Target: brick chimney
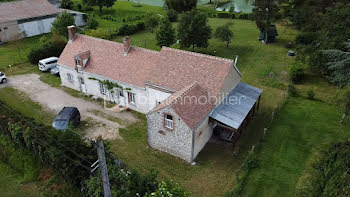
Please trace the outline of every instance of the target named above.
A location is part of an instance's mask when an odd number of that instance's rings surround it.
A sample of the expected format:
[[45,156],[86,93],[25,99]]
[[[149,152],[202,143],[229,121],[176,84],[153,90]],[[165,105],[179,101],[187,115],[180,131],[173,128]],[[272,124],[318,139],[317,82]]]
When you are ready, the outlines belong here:
[[73,25],[67,27],[68,31],[68,41],[70,44],[73,40],[75,36],[76,32],[76,27]]
[[130,43],[130,38],[131,37],[128,36],[124,37],[123,41],[124,47],[124,55],[126,56],[127,55],[129,51],[131,46]]

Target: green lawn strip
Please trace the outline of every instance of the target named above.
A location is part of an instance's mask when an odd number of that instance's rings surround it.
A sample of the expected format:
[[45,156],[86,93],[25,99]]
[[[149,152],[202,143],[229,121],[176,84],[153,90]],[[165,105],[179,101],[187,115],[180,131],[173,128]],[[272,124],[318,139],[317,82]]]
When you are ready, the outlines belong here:
[[282,194],[285,196],[295,196],[295,188],[298,181],[302,174],[309,159],[323,146],[332,142],[350,138],[350,124],[341,125],[339,122],[342,112],[337,107],[331,106],[321,102],[315,101],[311,101],[300,98],[289,98],[285,107],[276,118],[262,146],[261,151],[258,155],[258,168],[251,171],[244,187],[243,196],[256,196],[257,193],[260,196],[279,196]]

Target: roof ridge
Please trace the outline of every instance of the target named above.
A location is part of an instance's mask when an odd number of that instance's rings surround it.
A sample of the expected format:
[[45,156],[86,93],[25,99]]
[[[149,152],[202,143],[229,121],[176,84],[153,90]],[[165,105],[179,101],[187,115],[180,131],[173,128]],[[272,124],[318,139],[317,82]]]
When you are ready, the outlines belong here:
[[[101,41],[103,41],[111,43],[118,45],[123,46],[123,43],[113,41],[104,39],[91,36],[77,33],[77,35],[86,37],[94,39]],[[140,47],[132,45],[131,46],[131,47],[137,49],[145,51],[150,52],[157,54],[160,52],[158,51],[153,50]]]
[[167,47],[163,46],[162,49],[168,50],[176,52],[179,52],[187,54],[194,55],[198,56],[205,57],[212,59],[220,60],[232,63],[235,62],[231,59],[225,58],[211,55],[205,54],[194,52],[183,50]]
[[187,88],[184,92],[181,93],[183,94],[181,94],[177,97],[171,102],[167,105],[171,105],[176,101],[177,101],[190,91],[196,86],[198,85],[197,81],[193,82],[189,87],[184,87]]

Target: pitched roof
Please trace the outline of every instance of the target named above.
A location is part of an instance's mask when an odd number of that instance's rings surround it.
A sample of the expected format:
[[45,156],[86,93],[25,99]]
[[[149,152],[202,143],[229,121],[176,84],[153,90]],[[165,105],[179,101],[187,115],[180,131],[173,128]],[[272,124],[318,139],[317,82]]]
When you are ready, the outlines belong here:
[[19,1],[14,1],[10,2],[0,3],[0,23],[19,20],[24,19],[33,18],[41,16],[44,16],[56,14],[61,12],[46,0],[21,0]]
[[233,60],[212,56],[165,47],[163,47],[160,53],[160,57],[158,62],[157,71],[156,69],[150,79],[150,82],[173,89],[178,90],[182,89],[183,87],[196,81],[213,96],[217,96],[220,92],[225,79],[230,70],[233,66]]
[[67,66],[75,68],[74,56],[86,50],[90,50],[90,58],[84,69],[84,71],[102,76],[110,79],[135,85],[141,87],[145,87],[145,84],[152,84],[177,91],[151,111],[153,112],[170,105],[192,130],[215,106],[209,102],[204,104],[189,102],[174,102],[183,98],[197,97],[197,99],[218,97],[221,92],[222,87],[230,69],[233,69],[233,60],[227,59],[196,53],[165,47],[159,52],[132,46],[126,57],[124,54],[124,44],[77,34],[72,42],[67,44],[60,57],[58,63]]
[[82,52],[89,50],[90,52],[90,58],[88,64],[85,66],[84,71],[102,76],[111,79],[135,85],[141,87],[145,86],[144,82],[147,80],[156,66],[155,62],[157,61],[159,52],[136,47],[131,48],[127,56],[124,55],[124,49],[122,43],[115,42],[78,34],[77,33],[73,41],[73,42],[67,44],[60,57],[59,58],[58,63],[75,68],[74,56]]
[[167,106],[171,106],[173,110],[177,113],[186,124],[192,130],[208,115],[215,106],[214,104],[210,102],[210,98],[208,92],[203,88],[196,82],[195,82],[190,85],[178,91],[170,96],[159,105],[151,111],[153,112],[157,111]]

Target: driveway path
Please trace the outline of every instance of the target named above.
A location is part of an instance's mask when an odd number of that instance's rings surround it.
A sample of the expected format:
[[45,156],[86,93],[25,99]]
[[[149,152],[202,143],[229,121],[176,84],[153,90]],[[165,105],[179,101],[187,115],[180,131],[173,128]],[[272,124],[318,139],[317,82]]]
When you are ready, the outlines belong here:
[[[94,139],[100,135],[105,139],[121,138],[119,134],[119,128],[123,128],[125,124],[122,125],[117,122],[123,122],[129,124],[137,120],[133,114],[125,111],[116,113],[104,108],[98,104],[71,95],[60,89],[52,87],[41,81],[39,75],[35,74],[28,74],[26,75],[9,76],[8,82],[6,86],[14,88],[27,94],[30,99],[41,104],[47,110],[56,114],[65,106],[72,106],[77,107],[81,114],[82,119],[90,122],[87,123],[93,122],[94,127],[91,127],[89,123],[89,128],[85,130],[86,136],[90,139]],[[115,118],[121,121],[111,121],[110,118]],[[101,116],[101,113],[106,115]]]

